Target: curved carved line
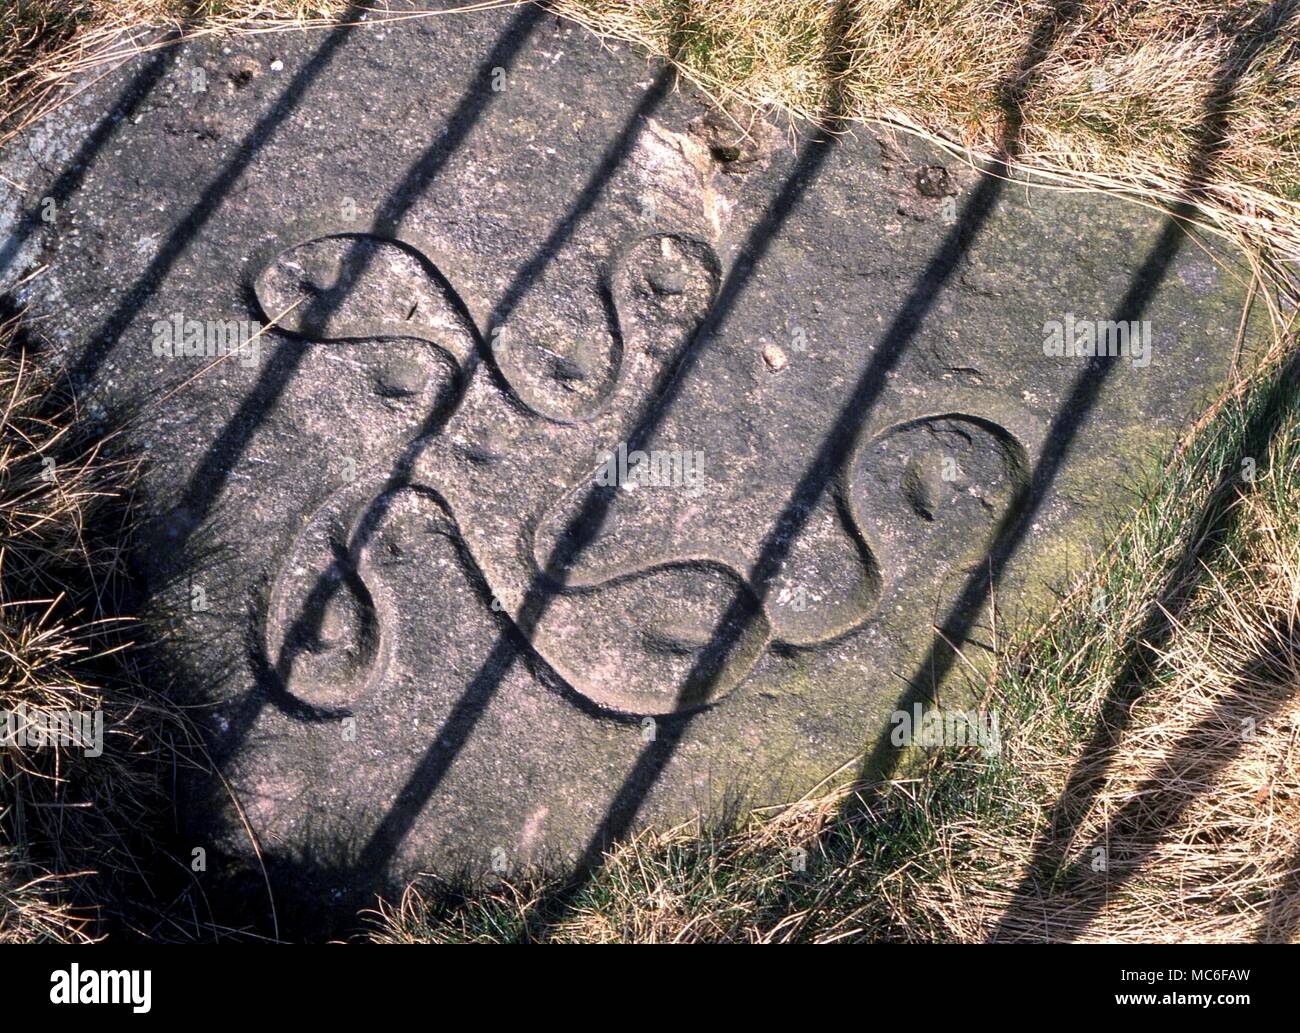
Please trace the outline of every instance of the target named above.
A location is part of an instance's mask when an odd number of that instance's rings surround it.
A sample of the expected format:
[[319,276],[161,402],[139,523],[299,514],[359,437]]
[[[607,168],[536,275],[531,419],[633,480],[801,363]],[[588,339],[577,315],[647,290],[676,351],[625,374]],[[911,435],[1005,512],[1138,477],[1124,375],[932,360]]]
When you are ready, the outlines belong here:
[[[258,301],[266,313],[267,306],[260,287],[273,262],[290,250],[318,240],[366,236],[401,247],[416,258],[433,275],[463,315],[477,345],[486,356],[514,401],[539,418],[570,425],[586,422],[606,410],[625,380],[625,357],[616,278],[628,253],[644,241],[667,236],[702,243],[681,234],[648,234],[626,243],[611,258],[602,276],[602,298],[610,308],[611,331],[615,340],[617,365],[609,388],[596,407],[576,418],[546,412],[529,402],[492,355],[484,334],[465,301],[442,272],[430,251],[397,234],[360,231],[355,227],[328,227],[317,221],[314,234],[296,244],[278,248],[255,282]],[[854,472],[864,451],[891,434],[942,418],[972,422],[1007,446],[1017,498],[1027,477],[1028,459],[1022,444],[1004,427],[982,417],[960,412],[939,412],[902,421],[861,439],[846,460],[834,487],[836,513],[859,555],[869,583],[873,586],[871,611],[828,629],[825,633],[789,644],[812,648],[828,644],[868,624],[879,610],[881,576],[875,550],[855,504]],[[529,553],[538,579],[550,580],[552,589],[566,595],[585,595],[672,569],[709,568],[722,572],[754,597],[765,624],[764,641],[771,644],[774,623],[766,593],[759,593],[744,574],[729,563],[704,554],[684,556],[656,563],[618,567],[589,579],[558,578],[537,555],[537,531],[549,515],[586,482],[580,482],[544,510],[536,526],[530,529]],[[458,359],[437,341],[409,326],[384,320],[361,320],[353,333],[317,338],[323,340],[395,337],[419,338],[435,346],[459,366]],[[452,512],[449,502],[433,487],[423,486],[444,512],[454,531],[456,542],[489,592],[496,598],[484,566],[475,557]],[[537,656],[571,691],[594,698],[577,687],[581,682],[545,653],[519,625],[519,613],[507,615]],[[762,652],[761,648],[750,664],[724,688],[685,706],[703,706],[718,699],[745,679]],[[721,275],[714,252],[705,244],[712,291],[716,292]],[[690,687],[679,691],[679,698],[690,699]],[[313,328],[303,327],[303,337]]]

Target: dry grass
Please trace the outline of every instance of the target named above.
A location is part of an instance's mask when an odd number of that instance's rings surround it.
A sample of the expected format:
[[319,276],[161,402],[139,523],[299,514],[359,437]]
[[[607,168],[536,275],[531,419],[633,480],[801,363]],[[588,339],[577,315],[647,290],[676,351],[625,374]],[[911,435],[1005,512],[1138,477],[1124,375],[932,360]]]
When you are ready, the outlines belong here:
[[550,6],[608,38],[625,40],[673,59],[687,78],[731,106],[781,110],[802,118],[836,122],[879,121],[954,147],[975,161],[999,157],[1012,167],[1067,185],[1119,190],[1165,209],[1194,200],[1212,227],[1295,262],[1300,256],[1300,12],[1290,0],[1156,0],[839,0],[553,0]]
[[234,31],[278,31],[324,27],[349,6],[347,0],[12,0],[0,10],[0,145],[69,99],[66,86],[80,79],[91,81],[169,40]]
[[131,623],[120,619],[122,550],[128,537],[132,466],[107,454],[105,441],[89,438],[68,397],[14,349],[15,320],[0,325],[0,714],[23,713],[28,721],[75,711],[103,714],[103,753],[98,758],[76,744],[7,743],[0,747],[0,942],[38,939],[77,940],[92,936],[97,916],[86,900],[102,901],[106,882],[137,869],[138,834],[157,823],[162,778],[171,770],[168,745],[185,741],[185,722],[150,690],[130,648]]
[[[1064,186],[1111,189],[1166,209],[1195,201],[1208,226],[1291,264],[1300,256],[1300,12],[1293,0],[775,0],[546,0],[546,6],[607,38],[627,41],[673,60],[683,75],[724,104],[843,124],[861,121],[883,123],[943,143],[974,162],[995,158]],[[176,36],[321,28],[365,6],[330,0],[17,0],[0,12],[0,143],[65,99],[69,81],[106,71],[160,43],[147,27],[172,26]],[[466,11],[510,5],[510,0],[482,0],[461,5]],[[380,17],[420,17],[417,4]]]
[[[1200,585],[1180,612],[1166,615],[1172,630],[1138,675],[1146,686],[1122,726],[1107,701],[1117,676],[1110,648],[1087,643],[1088,665],[1064,673],[1078,683],[1063,693],[1058,669],[1029,666],[1011,691],[1042,693],[1042,698],[1022,697],[1017,709],[1023,716],[1006,761],[1020,773],[1006,808],[1016,816],[1004,825],[970,819],[944,825],[933,849],[965,860],[940,881],[912,883],[910,908],[931,910],[957,940],[983,940],[995,929],[1001,939],[1160,942],[1234,942],[1296,939],[1300,908],[1300,535],[1294,496],[1300,485],[1300,429],[1293,419],[1271,451],[1268,482],[1227,502],[1238,510],[1231,544],[1200,572]],[[1114,728],[1113,748],[1084,753],[1078,718]],[[1031,860],[1052,825],[1047,864]],[[1117,637],[1137,632],[1120,620],[1104,634]],[[1049,661],[1055,666],[1063,644],[1054,642]]]

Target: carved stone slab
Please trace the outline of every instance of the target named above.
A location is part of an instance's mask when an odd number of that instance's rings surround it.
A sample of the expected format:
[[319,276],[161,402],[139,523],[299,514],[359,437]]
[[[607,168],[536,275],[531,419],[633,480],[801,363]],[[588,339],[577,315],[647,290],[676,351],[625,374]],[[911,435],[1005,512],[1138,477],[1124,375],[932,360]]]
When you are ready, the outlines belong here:
[[[983,180],[947,156],[864,130],[831,140],[755,122],[741,149],[718,141],[735,128],[652,64],[530,10],[432,18],[384,28],[192,44],[109,77],[4,156],[5,174],[29,188],[11,198],[5,282],[39,262],[50,268],[19,291],[100,412],[136,406],[134,439],[146,454],[148,523],[137,558],[153,607],[172,627],[167,666],[201,709],[211,746],[277,874],[339,891],[434,867],[505,871],[552,853],[575,856],[639,824],[796,795],[879,741],[891,713],[942,689],[941,705],[964,701],[953,644],[977,667],[992,643],[988,595],[1006,625],[1049,604],[1133,504],[1132,488],[1226,376],[1244,293],[1237,268],[1211,250],[1167,235],[1159,216],[1109,200]],[[190,836],[247,856],[242,822],[218,786],[185,797]],[[213,366],[212,325],[226,322],[278,327]],[[1099,363],[1064,346],[1121,333],[1131,333],[1115,360]],[[12,218],[59,191],[55,223]]]

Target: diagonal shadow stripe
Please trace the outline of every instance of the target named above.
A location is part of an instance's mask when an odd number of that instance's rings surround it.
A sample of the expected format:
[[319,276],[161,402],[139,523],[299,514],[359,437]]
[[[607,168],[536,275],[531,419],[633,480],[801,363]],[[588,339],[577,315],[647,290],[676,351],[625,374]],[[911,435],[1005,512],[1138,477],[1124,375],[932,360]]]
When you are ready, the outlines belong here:
[[[1044,449],[1028,481],[1018,489],[992,536],[992,546],[967,580],[943,623],[938,627],[925,656],[910,678],[894,709],[905,712],[918,702],[933,702],[933,693],[946,678],[959,655],[954,647],[966,641],[1006,567],[1017,552],[1067,457],[1081,427],[1094,407],[1119,357],[1095,356],[1084,367],[1047,430]],[[1170,218],[1133,279],[1130,287],[1111,315],[1112,320],[1139,321],[1185,240],[1185,233],[1179,220]],[[883,729],[859,770],[859,782],[888,779],[899,753],[890,743],[890,729]]]
[[[532,5],[520,8],[499,35],[450,118],[445,132],[428,146],[381,205],[371,225],[372,234],[394,226],[459,149],[490,106],[495,93],[481,87],[493,69],[510,67],[540,22],[544,12]],[[289,384],[312,347],[301,339],[283,342],[254,387],[208,450],[191,478],[176,512],[183,514],[188,534],[210,513],[240,456]],[[258,683],[229,718],[228,728],[212,751],[218,764],[229,758],[246,737],[267,701],[305,720],[338,716],[301,704],[284,688],[297,643],[304,642],[319,627],[329,600],[336,588],[329,576],[342,561],[336,560],[311,589],[303,614],[296,618],[282,654],[273,664],[264,656],[253,657]],[[373,255],[362,234],[347,251],[337,283],[313,299],[301,318],[304,326],[323,325],[349,295],[371,264]],[[459,379],[452,397],[443,396],[423,422],[420,432],[406,447],[386,481],[391,488],[403,483],[429,435],[436,433],[455,410],[460,390],[473,369],[473,359]],[[371,504],[357,531],[362,539],[349,545],[348,555],[355,558],[386,512],[389,496],[381,493]],[[461,311],[462,320],[472,326],[469,314]]]
[[[1054,942],[1068,942],[1078,937],[1104,908],[1111,894],[1125,885],[1151,858],[1165,837],[1198,799],[1200,792],[1242,752],[1248,739],[1241,735],[1225,747],[1223,729],[1234,722],[1246,700],[1258,701],[1260,683],[1282,684],[1294,676],[1296,655],[1300,648],[1293,616],[1285,616],[1277,620],[1268,636],[1280,652],[1262,654],[1243,666],[1238,680],[1224,694],[1214,708],[1181,736],[1125,805],[1107,822],[1108,863],[1104,872],[1093,872],[1087,853],[1067,869],[1053,885],[1050,901],[1059,905],[1049,910]],[[1049,908],[1043,907],[1040,913],[1021,908],[1013,919],[1022,928],[1040,929]],[[1279,693],[1260,717],[1267,721],[1288,701]],[[1011,932],[1009,919],[1001,928],[1006,935]],[[1121,853],[1114,845],[1134,847]],[[1285,933],[1285,926],[1270,931]]]
[[79,389],[91,381],[141,307],[147,304],[157,292],[176,261],[223,203],[256,156],[298,105],[309,87],[326,69],[358,24],[354,19],[366,10],[365,4],[354,3],[349,6],[309,61],[298,70],[270,108],[241,140],[233,156],[205,188],[196,202],[173,228],[144,272],[126,292],[107,318],[89,338],[80,356],[67,372],[73,386]]
[[1285,874],[1282,883],[1270,899],[1266,914],[1254,936],[1257,943],[1291,943],[1300,927],[1300,849],[1290,856],[1283,870]]
[[547,265],[557,257],[561,249],[572,237],[583,217],[591,211],[606,184],[629,154],[641,121],[651,116],[665,99],[673,82],[671,67],[666,66],[658,74],[615,141],[606,150],[595,172],[591,175],[566,215],[553,229],[545,241],[515,275],[490,313],[488,331],[507,322],[517,306],[537,280]]
[[1097,728],[1077,761],[1045,825],[1046,830],[1012,903],[1003,915],[991,939],[1014,939],[1013,929],[1024,926],[1026,917],[1040,912],[1044,885],[1054,885],[1069,853],[1072,834],[1095,801],[1142,690],[1146,676],[1171,635],[1187,602],[1192,598],[1199,575],[1222,552],[1243,510],[1235,503],[1240,494],[1242,460],[1267,455],[1268,445],[1289,414],[1285,400],[1293,398],[1300,380],[1300,354],[1295,355],[1279,373],[1271,393],[1243,434],[1242,444],[1223,464],[1222,472],[1198,523],[1188,534],[1188,542],[1201,544],[1191,548],[1174,563],[1165,588],[1149,609],[1100,715]]
[[[1226,514],[1219,511],[1218,504],[1234,487],[1240,461],[1225,468],[1222,480],[1213,493],[1196,533],[1188,536],[1185,554],[1170,566],[1166,583],[1145,613],[1132,646],[1112,684],[1093,733],[1072,770],[1045,823],[1045,830],[1018,889],[991,938],[1002,939],[1017,915],[1036,901],[1040,880],[1050,880],[1064,862],[1075,823],[1090,808],[1112,762],[1120,739],[1130,723],[1134,703],[1140,697],[1150,662],[1169,637],[1203,560],[1222,546],[1224,528],[1237,518],[1230,506]],[[1194,200],[1204,194],[1215,163],[1227,142],[1227,131],[1241,77],[1296,16],[1300,0],[1276,0],[1244,26],[1222,63],[1205,105],[1206,116],[1190,162],[1185,195]],[[1170,247],[1182,233],[1179,223],[1194,211],[1191,201],[1175,210],[1145,266],[1169,263],[1160,257],[1160,246]],[[1280,423],[1276,414],[1253,426],[1241,446],[1261,455]],[[1085,381],[1076,386],[1076,393],[1094,398],[1097,388]]]
[[[248,395],[207,450],[191,478],[177,508],[191,529],[207,517],[255,432],[275,406],[311,347],[297,338],[278,351]],[[420,155],[380,207],[370,229],[373,234],[399,221],[416,197],[434,179],[460,147],[491,104],[495,93],[480,86],[494,67],[509,67],[541,18],[540,8],[523,7],[505,28],[448,121],[447,129]],[[303,325],[321,325],[336,311],[371,266],[373,254],[361,234],[344,256],[339,280],[328,290],[316,296],[301,316]]]
[[[296,658],[319,631],[329,603],[345,581],[343,575],[355,571],[365,549],[381,525],[396,490],[406,485],[419,457],[455,411],[479,361],[478,353],[472,356],[447,398],[435,406],[417,433],[404,448],[383,483],[367,505],[345,550],[317,579],[284,637],[284,643],[273,665],[264,655],[253,657],[264,699],[301,718],[331,719],[339,715],[304,707],[286,688]],[[666,68],[644,94],[569,209],[531,259],[514,278],[496,307],[494,322],[507,320],[512,310],[598,200],[603,186],[629,154],[641,121],[652,115],[667,95],[673,77]],[[228,755],[244,737],[261,709],[262,701],[256,693],[249,698],[223,741],[222,755]],[[513,634],[497,645],[500,649],[510,642],[529,650],[527,642]],[[467,325],[473,325],[468,313],[462,314]],[[475,695],[470,684],[464,695]]]
[[45,193],[40,203],[22,213],[0,250],[0,278],[4,277],[26,243],[42,224],[42,209],[46,198],[53,200],[57,211],[79,188],[96,157],[111,140],[122,121],[131,117],[146,98],[176,63],[179,53],[176,42],[183,38],[183,26],[156,43],[158,47],[130,79],[109,111],[86,138]]
[[[989,219],[1008,180],[990,175],[981,180],[887,329],[832,428],[761,547],[747,578],[760,603],[766,600],[771,585],[798,534],[836,474],[850,456],[859,433],[881,393],[888,373],[896,366],[951,277]],[[675,754],[689,726],[690,715],[665,723],[661,735],[646,746],[616,793],[604,819],[576,867],[574,878],[555,892],[542,897],[520,934],[523,939],[541,939],[599,868],[604,853],[628,833],[647,796]],[[1082,3],[1060,2],[1034,25],[1024,56],[999,90],[998,99],[1005,115],[1001,153],[1005,160],[1017,153],[1023,122],[1023,104],[1035,79],[1035,73],[1062,34],[1082,12]],[[716,677],[760,610],[746,593],[738,593],[717,625],[709,645],[683,683],[681,699],[699,698],[702,684]],[[830,150],[823,146],[817,165]]]

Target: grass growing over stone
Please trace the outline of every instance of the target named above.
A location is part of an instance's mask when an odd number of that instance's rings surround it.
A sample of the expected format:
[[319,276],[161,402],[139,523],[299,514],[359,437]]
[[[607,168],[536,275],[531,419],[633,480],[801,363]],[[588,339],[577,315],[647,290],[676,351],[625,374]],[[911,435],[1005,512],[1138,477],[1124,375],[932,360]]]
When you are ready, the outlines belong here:
[[[1300,248],[1300,81],[1295,2],[963,0],[551,0],[549,7],[605,35],[671,58],[685,75],[737,113],[757,107],[842,124],[874,119],[1074,186],[1120,190],[1165,209],[1195,198],[1205,221],[1256,254],[1280,340],[1268,371],[1233,391],[1181,448],[1105,558],[1041,629],[1022,629],[983,688],[1004,732],[1000,756],[941,749],[895,782],[846,788],[738,822],[649,831],[615,849],[581,886],[542,873],[488,887],[417,886],[370,917],[375,941],[690,940],[1291,939],[1300,920],[1300,751],[1296,750],[1300,676],[1300,383],[1285,361],[1296,343],[1291,311],[1278,302]],[[94,764],[74,751],[0,752],[0,942],[88,938],[97,932],[82,873],[151,865],[127,829],[146,829],[163,808],[161,792],[185,725],[130,661],[115,583],[129,524],[102,522],[129,498],[130,471],[82,433],[73,401],[15,358],[0,370],[0,654],[0,708],[103,709],[129,762]],[[102,72],[155,44],[145,28],[167,24],[187,34],[320,27],[350,7],[340,0],[20,0],[0,7],[0,142],[41,116],[76,75]],[[176,917],[146,930],[157,938],[187,938],[194,922]],[[1226,116],[1206,133],[1208,99]]]
[[[945,143],[976,159],[999,158],[1014,167],[1058,178],[1063,186],[1114,189],[1164,208],[1195,199],[1209,225],[1294,261],[1300,257],[1300,15],[1296,0],[774,0],[545,0],[544,6],[612,40],[626,41],[672,60],[685,77],[729,107],[772,110],[840,125],[861,121],[883,123]],[[156,43],[143,29],[166,25],[183,35],[319,28],[341,19],[411,16],[408,8],[341,0],[15,0],[0,9],[0,139],[41,115],[74,76],[109,68]],[[465,11],[514,4],[515,0],[465,0]],[[1206,108],[1221,107],[1222,124]]]
[[736,110],[775,108],[799,117],[841,125],[862,121],[890,124],[984,159],[997,157],[1013,167],[1058,178],[1062,184],[1118,190],[1165,208],[1194,199],[1211,225],[1296,260],[1300,254],[1300,9],[1291,0],[1153,0],[839,0],[554,0],[549,6],[610,39],[624,40],[671,59],[688,79]]
[[171,29],[171,38],[234,31],[266,31],[319,27],[348,7],[347,0],[9,0],[0,7],[0,144],[67,99],[66,86],[76,78],[108,71],[158,44],[160,29]]

